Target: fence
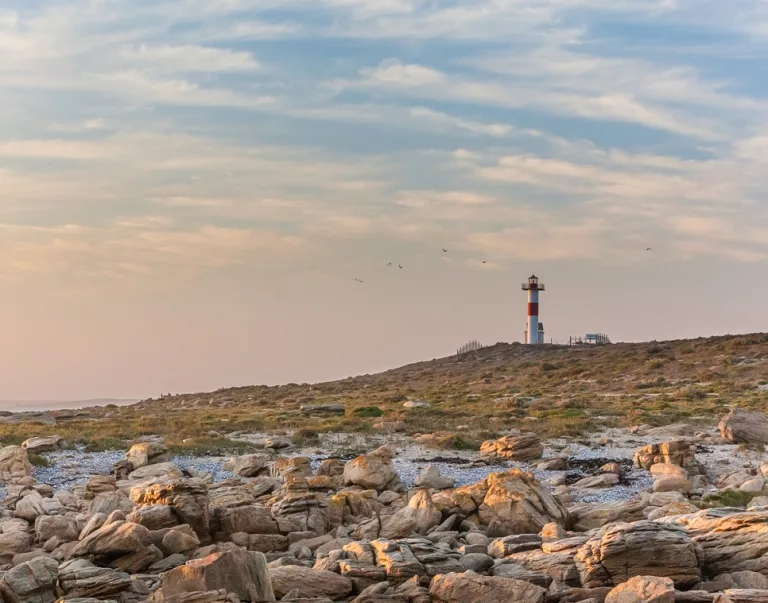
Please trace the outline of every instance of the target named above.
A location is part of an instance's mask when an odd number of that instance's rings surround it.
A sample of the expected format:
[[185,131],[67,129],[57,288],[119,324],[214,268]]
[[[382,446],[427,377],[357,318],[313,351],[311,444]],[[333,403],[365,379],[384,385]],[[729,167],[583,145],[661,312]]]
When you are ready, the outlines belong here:
[[471,340],[473,341],[468,342],[462,346],[457,350],[457,356],[461,356],[468,353],[480,350],[486,346],[475,340]]

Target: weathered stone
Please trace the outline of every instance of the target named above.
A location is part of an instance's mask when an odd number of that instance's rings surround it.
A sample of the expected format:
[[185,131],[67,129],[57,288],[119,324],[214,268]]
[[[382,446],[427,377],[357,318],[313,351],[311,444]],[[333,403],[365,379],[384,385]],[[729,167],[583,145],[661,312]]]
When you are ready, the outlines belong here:
[[443,603],[466,603],[471,602],[494,603],[544,603],[547,591],[543,588],[523,581],[495,576],[483,576],[470,571],[461,574],[451,573],[437,576],[433,579],[429,591],[434,600]]
[[127,454],[127,459],[134,470],[148,465],[167,462],[170,460],[167,453],[167,447],[160,443],[156,442],[144,442],[132,445]]
[[231,458],[224,464],[223,469],[226,471],[231,471],[234,475],[238,475],[244,477],[255,477],[261,475],[269,475],[270,471],[269,467],[270,457],[265,454],[251,454]]
[[349,578],[327,571],[317,570],[301,566],[282,566],[268,569],[275,597],[282,598],[291,591],[297,590],[300,597],[311,598],[318,597],[327,597],[333,600],[341,599],[347,596],[352,590],[352,582]]
[[0,479],[6,479],[21,478],[32,475],[33,467],[29,461],[26,449],[16,446],[8,446],[0,449]]
[[238,548],[230,551],[215,553],[200,559],[190,561],[185,565],[169,571],[162,575],[160,588],[154,600],[163,601],[174,596],[179,597],[185,593],[203,592],[221,589],[228,593],[235,593],[243,602],[256,602],[275,601],[275,596],[271,586],[265,557],[261,553],[249,552]]
[[35,521],[35,530],[38,542],[44,542],[53,537],[57,537],[61,543],[70,542],[78,539],[79,535],[77,528],[77,522],[72,518],[61,516],[39,516]]
[[343,475],[343,480],[346,485],[356,485],[368,489],[382,490],[391,482],[396,479],[397,475],[391,461],[391,455],[384,453],[379,453],[375,452],[358,457],[346,463]]
[[210,522],[207,492],[207,485],[199,479],[172,479],[146,487],[136,487],[131,489],[131,500],[140,505],[166,505],[170,507],[180,523],[191,525],[203,545],[210,542]]
[[643,519],[643,511],[647,505],[643,501],[631,500],[596,504],[590,503],[574,505],[569,510],[573,524],[573,528],[578,531],[586,531],[617,522],[631,522]]
[[755,443],[768,444],[768,417],[764,413],[758,412],[748,411],[742,408],[735,408],[722,418],[718,426],[722,437],[729,441],[739,443]]
[[678,527],[647,521],[639,521],[629,524],[620,524],[608,528],[600,535],[590,540],[580,548],[575,558],[576,565],[581,575],[582,584],[588,587],[615,586],[635,576],[670,577],[678,587],[691,587],[701,579],[696,546],[687,533]]
[[130,576],[126,573],[107,568],[98,567],[86,559],[75,559],[63,563],[59,568],[59,582],[62,589],[68,597],[88,597],[101,598],[116,595],[130,589],[132,584]]
[[675,588],[672,579],[649,576],[635,576],[611,590],[604,603],[675,603]]
[[518,469],[514,469],[508,472],[491,474],[487,479],[487,491],[477,512],[482,525],[487,526],[488,536],[504,536],[512,534],[536,534],[547,524],[553,522],[566,526],[569,522],[569,514],[565,507],[549,491],[542,487],[532,474]]
[[434,465],[427,465],[421,473],[417,477],[414,482],[416,487],[440,490],[453,488],[455,484],[454,478],[450,477],[442,476],[438,467]]
[[540,458],[543,454],[544,449],[538,436],[534,434],[527,434],[520,436],[505,436],[497,440],[488,440],[481,445],[481,454],[486,457],[497,458],[502,458],[510,460],[524,462]]
[[696,465],[694,450],[689,441],[685,440],[680,440],[656,444],[652,444],[644,447],[637,450],[634,457],[634,463],[636,467],[648,470],[654,465],[661,463],[677,465],[681,467],[690,467]]
[[55,435],[51,436],[44,436],[29,438],[20,445],[30,453],[35,453],[37,454],[66,448],[66,442],[59,435]]
[[612,487],[618,484],[620,480],[619,475],[612,473],[605,473],[592,476],[586,477],[573,484],[573,488],[582,488],[586,489],[597,488],[605,488]]
[[58,577],[58,562],[50,557],[39,557],[10,569],[0,581],[0,595],[12,603],[52,603],[56,600],[55,589]]

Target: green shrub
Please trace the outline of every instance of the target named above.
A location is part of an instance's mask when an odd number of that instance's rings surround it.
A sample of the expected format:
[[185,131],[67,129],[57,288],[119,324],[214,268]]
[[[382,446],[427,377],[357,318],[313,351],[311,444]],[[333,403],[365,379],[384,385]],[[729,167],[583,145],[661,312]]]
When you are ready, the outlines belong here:
[[701,504],[702,508],[734,507],[741,508],[745,508],[753,498],[761,495],[761,492],[747,492],[739,490],[725,490],[717,493],[707,495],[702,499]]
[[47,458],[39,454],[35,453],[29,453],[28,456],[30,462],[33,466],[40,467],[51,467],[55,466],[55,463]]
[[383,416],[386,412],[380,408],[376,406],[367,406],[355,408],[351,413],[355,416],[365,418],[374,418]]

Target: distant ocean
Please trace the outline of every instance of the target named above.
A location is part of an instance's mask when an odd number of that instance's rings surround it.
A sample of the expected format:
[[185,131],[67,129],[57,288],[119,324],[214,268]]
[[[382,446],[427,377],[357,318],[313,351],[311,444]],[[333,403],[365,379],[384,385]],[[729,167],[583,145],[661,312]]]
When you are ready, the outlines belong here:
[[137,403],[139,399],[93,399],[91,400],[63,401],[14,401],[0,400],[0,411],[20,412],[27,411],[39,411],[52,410],[75,409],[113,404],[120,406],[124,406]]

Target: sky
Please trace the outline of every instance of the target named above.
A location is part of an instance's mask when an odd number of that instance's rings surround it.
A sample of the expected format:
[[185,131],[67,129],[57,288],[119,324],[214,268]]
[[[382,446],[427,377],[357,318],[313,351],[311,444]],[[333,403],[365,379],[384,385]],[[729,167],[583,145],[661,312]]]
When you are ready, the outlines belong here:
[[523,339],[527,298],[519,285],[533,272],[545,283],[540,312],[548,340],[602,331],[618,342],[768,330],[768,203],[768,5],[759,0],[98,0],[1,0],[0,16],[0,400],[154,396],[258,383],[311,382],[362,374],[447,355],[472,338],[487,344]]

